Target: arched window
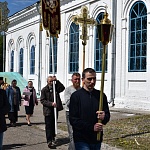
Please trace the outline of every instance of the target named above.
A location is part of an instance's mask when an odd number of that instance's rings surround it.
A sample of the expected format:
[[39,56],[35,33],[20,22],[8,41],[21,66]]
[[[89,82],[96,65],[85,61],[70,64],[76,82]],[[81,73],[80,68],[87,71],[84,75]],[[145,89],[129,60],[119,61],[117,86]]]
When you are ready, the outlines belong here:
[[79,25],[77,25],[74,23],[72,23],[70,27],[69,34],[69,73],[78,72],[79,68]]
[[[54,72],[57,73],[57,39],[58,38],[54,37],[53,47],[54,51]],[[52,74],[53,72],[53,71],[52,68],[53,70],[52,66],[53,68],[52,63],[52,47],[50,43],[50,47],[49,58],[49,74]]]
[[23,48],[20,49],[19,60],[19,72],[22,76],[23,74]]
[[[96,71],[97,72],[101,72],[102,70],[102,60],[103,50],[103,46],[101,42],[99,41],[97,27],[95,28],[96,32],[95,30],[96,35],[95,33],[95,40],[96,38],[95,42],[95,46],[94,59],[94,67]],[[100,22],[103,18],[104,13],[100,13],[97,17],[96,20],[99,24]],[[107,53],[106,56],[106,62],[105,71],[107,71]]]
[[32,46],[30,52],[30,74],[34,74],[35,72],[35,46]]
[[129,59],[128,68],[129,72],[144,72],[146,71],[147,53],[147,9],[144,3],[140,1],[137,1],[132,7],[130,11],[130,15],[129,17],[130,21],[129,36]]
[[13,72],[14,70],[14,50],[12,50],[11,53],[11,65],[10,72]]

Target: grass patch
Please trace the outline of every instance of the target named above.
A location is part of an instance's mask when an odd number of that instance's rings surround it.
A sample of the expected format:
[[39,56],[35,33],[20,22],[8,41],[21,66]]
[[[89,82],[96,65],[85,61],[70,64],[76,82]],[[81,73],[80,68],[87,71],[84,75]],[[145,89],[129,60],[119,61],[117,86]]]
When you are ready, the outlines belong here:
[[58,129],[68,132],[67,124],[64,122],[62,123],[58,123]]
[[133,116],[128,118],[115,120],[110,121],[104,128],[104,140],[103,142],[108,144],[112,146],[115,146],[124,150],[146,150],[150,149],[150,115],[140,115],[138,116]]
[[[128,118],[115,120],[110,121],[105,127],[104,125],[104,138],[103,142],[113,147],[117,147],[123,150],[150,150],[150,115],[140,115],[136,116],[133,116]],[[66,123],[58,123],[58,128],[64,131],[68,131]]]

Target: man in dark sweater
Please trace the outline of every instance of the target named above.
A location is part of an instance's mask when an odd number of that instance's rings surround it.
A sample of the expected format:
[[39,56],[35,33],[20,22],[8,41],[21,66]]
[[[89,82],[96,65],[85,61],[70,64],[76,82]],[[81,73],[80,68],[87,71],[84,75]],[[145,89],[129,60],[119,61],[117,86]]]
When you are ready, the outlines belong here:
[[[96,73],[94,69],[90,68],[85,68],[82,74],[83,87],[79,90],[75,92],[71,95],[70,101],[69,112],[70,122],[73,128],[73,136],[76,150],[100,150],[101,146],[102,139],[103,133],[103,125],[104,125],[109,121],[110,117],[109,106],[108,108],[107,98],[105,94],[103,94],[103,111],[98,111],[99,109],[100,91],[95,89],[94,87],[96,82]],[[100,141],[97,140],[97,134],[98,132],[102,132],[101,133]],[[98,117],[102,122],[103,123],[98,123]]]

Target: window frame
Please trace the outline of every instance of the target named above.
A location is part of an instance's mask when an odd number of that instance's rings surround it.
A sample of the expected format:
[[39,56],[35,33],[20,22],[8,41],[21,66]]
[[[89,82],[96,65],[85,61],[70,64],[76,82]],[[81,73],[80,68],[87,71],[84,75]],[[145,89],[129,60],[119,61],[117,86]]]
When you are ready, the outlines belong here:
[[69,68],[69,73],[78,72],[79,70],[79,25],[76,25],[76,24],[72,22],[70,26],[69,33],[69,66],[68,70]]
[[30,75],[36,74],[35,73],[35,47],[36,46],[32,45],[30,51]]
[[[129,19],[129,43],[128,60],[128,72],[146,72],[147,68],[147,32],[147,9],[145,3],[140,1],[136,1],[138,2],[135,2],[130,10]],[[146,18],[146,29],[143,29],[143,18]],[[145,31],[146,37],[145,39],[143,38],[144,34]],[[142,14],[144,11],[145,9],[146,13],[144,14]],[[140,8],[143,8],[142,11],[140,11]],[[137,38],[138,37],[140,38]]]

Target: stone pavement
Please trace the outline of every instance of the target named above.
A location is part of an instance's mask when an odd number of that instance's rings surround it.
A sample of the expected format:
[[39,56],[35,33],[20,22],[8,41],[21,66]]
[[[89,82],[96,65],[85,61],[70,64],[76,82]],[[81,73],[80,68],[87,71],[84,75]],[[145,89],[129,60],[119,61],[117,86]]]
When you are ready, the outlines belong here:
[[[20,109],[21,109],[19,113],[19,120],[17,124],[17,127],[8,127],[8,130],[5,132],[3,145],[3,150],[9,150],[13,149],[22,150],[44,150],[48,149],[46,142],[45,133],[44,129],[45,131],[44,118],[42,112],[42,104],[41,106],[40,102],[38,106],[35,106],[35,110],[33,116],[34,117],[31,117],[32,126],[31,127],[27,126],[26,120],[25,119],[25,115],[24,106],[21,106]],[[142,113],[150,113],[150,112],[141,112],[143,111],[137,113],[137,111],[128,110],[124,109],[117,109],[113,107],[110,107],[111,114],[111,118],[112,120],[114,119],[125,118],[134,115]],[[68,137],[68,133],[65,131],[59,130],[58,128],[58,133],[56,137],[57,141],[57,147],[53,148],[56,149],[63,150],[67,150],[68,148],[68,144],[69,140]],[[66,121],[65,116],[65,110],[64,110],[60,112],[59,113],[58,124],[65,124]],[[102,146],[102,150],[118,150],[118,149],[114,147],[110,147],[109,145],[103,143]],[[7,123],[9,123],[9,121],[7,118]]]

